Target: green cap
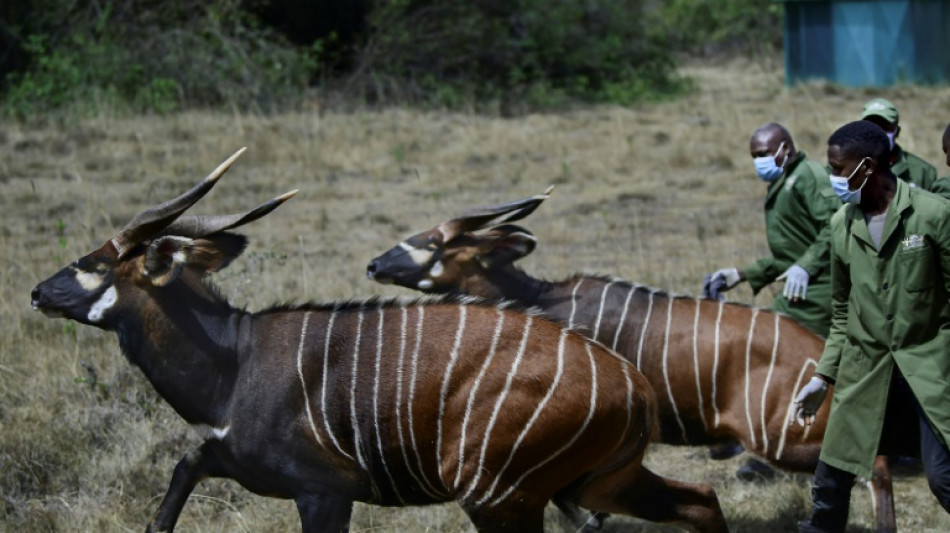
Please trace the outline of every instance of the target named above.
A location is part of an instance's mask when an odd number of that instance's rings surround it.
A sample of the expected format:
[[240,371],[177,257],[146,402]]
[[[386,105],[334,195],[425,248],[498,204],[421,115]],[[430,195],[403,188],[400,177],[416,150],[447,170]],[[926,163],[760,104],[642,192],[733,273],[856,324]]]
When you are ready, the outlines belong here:
[[876,98],[869,101],[865,104],[861,119],[865,119],[871,116],[875,116],[880,117],[892,124],[897,124],[899,121],[899,114],[897,108],[889,101],[883,98]]

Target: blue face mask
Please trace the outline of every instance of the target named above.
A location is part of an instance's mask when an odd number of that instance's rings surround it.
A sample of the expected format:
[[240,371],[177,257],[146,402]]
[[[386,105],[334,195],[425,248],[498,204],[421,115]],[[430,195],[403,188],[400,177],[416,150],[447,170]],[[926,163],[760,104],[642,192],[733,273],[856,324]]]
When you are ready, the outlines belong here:
[[781,177],[784,171],[784,166],[787,160],[787,154],[781,166],[775,164],[775,158],[784,146],[784,141],[773,155],[769,155],[753,158],[755,169],[758,176],[764,181],[770,183],[775,181]]
[[865,157],[848,177],[844,177],[835,175],[830,175],[831,184],[834,191],[841,200],[846,203],[860,204],[861,196],[861,192],[868,179],[867,175],[859,188],[851,192],[848,183],[864,164],[867,158]]
[[890,150],[893,150],[895,145],[895,141],[896,131],[894,132],[885,132],[888,138],[889,142]]

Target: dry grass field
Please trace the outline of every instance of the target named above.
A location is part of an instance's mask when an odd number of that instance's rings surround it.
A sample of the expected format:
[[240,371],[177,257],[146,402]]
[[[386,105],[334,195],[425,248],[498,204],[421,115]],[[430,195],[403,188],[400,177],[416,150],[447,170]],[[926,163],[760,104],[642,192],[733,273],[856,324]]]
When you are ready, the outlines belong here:
[[[576,271],[600,272],[687,294],[698,293],[703,275],[717,268],[740,265],[767,254],[761,206],[766,186],[754,176],[748,152],[748,135],[762,123],[775,119],[790,128],[799,147],[823,163],[826,137],[840,124],[858,118],[863,101],[880,94],[894,100],[902,114],[901,144],[947,173],[939,139],[950,117],[950,88],[905,87],[876,92],[813,84],[787,90],[779,67],[733,63],[725,65],[693,65],[684,70],[697,81],[697,91],[685,99],[636,108],[601,107],[512,119],[399,110],[347,113],[323,111],[273,116],[190,112],[169,117],[99,118],[44,128],[0,124],[0,438],[0,531],[141,531],[156,509],[178,458],[200,441],[124,359],[113,334],[32,313],[28,294],[36,283],[112,237],[137,211],[183,192],[241,145],[250,149],[194,211],[233,212],[295,187],[302,191],[286,206],[243,230],[252,241],[245,255],[215,278],[233,304],[255,310],[280,302],[411,294],[406,290],[373,284],[363,276],[367,261],[399,240],[474,205],[496,203],[536,194],[555,183],[553,196],[523,224],[536,234],[541,244],[521,266],[538,275],[556,280]],[[702,448],[655,446],[646,461],[659,474],[714,484],[734,532],[790,531],[809,509],[808,475],[783,475],[773,482],[749,484],[735,480],[734,470],[745,458],[712,463]],[[294,503],[255,496],[228,480],[201,483],[184,510],[178,532],[294,531],[300,528]],[[392,510],[357,504],[352,532],[468,532],[472,528],[456,505]],[[950,519],[931,497],[922,476],[905,476],[894,481],[900,531],[949,531]],[[872,513],[867,491],[859,484],[854,490],[851,531],[869,530]],[[617,518],[605,531],[672,531],[631,519]],[[762,307],[771,303],[771,291],[754,296],[743,286],[729,296]],[[551,507],[549,531],[574,531]]]

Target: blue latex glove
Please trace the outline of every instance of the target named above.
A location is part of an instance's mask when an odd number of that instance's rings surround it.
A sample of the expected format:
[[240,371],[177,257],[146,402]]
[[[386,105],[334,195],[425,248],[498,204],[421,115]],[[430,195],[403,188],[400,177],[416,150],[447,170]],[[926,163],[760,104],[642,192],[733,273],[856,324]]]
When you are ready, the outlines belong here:
[[794,264],[776,279],[778,280],[785,280],[785,285],[783,293],[788,300],[794,301],[806,299],[808,285],[810,277],[807,271],[801,267]]
[[737,285],[741,280],[737,268],[728,268],[726,269],[721,269],[704,277],[702,293],[703,298],[722,301],[726,298],[722,293],[731,289]]

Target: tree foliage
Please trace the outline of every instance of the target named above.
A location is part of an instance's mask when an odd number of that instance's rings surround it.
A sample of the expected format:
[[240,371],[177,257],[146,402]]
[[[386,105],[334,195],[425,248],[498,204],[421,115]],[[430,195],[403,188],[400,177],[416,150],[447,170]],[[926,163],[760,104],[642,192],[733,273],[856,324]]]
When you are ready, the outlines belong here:
[[401,97],[449,105],[461,99],[494,100],[507,107],[514,105],[543,106],[560,104],[568,100],[606,101],[624,104],[669,91],[676,91],[680,86],[672,57],[655,34],[648,32],[647,16],[640,0],[445,0],[437,2],[414,0],[391,0],[379,3],[370,16],[371,37],[361,52],[359,68],[354,77],[367,97],[386,100]]
[[84,112],[163,112],[196,107],[270,110],[292,108],[318,89],[359,103],[419,105],[495,109],[511,112],[556,107],[575,101],[626,104],[676,94],[689,84],[676,75],[675,52],[702,53],[732,50],[742,53],[773,50],[781,40],[779,7],[767,0],[451,0],[239,0],[5,0],[0,7],[0,114],[25,118],[63,109]]
[[781,49],[783,40],[783,20],[782,4],[773,0],[668,0],[658,4],[659,31],[664,35],[674,50],[692,55],[767,55]]
[[21,24],[6,25],[28,59],[25,68],[7,73],[3,80],[3,109],[6,114],[24,117],[68,107],[97,111],[118,105],[129,111],[165,112],[184,107],[237,105],[269,109],[304,90],[316,71],[319,42],[309,47],[292,47],[271,29],[261,26],[238,0],[217,0],[206,2],[195,0],[132,0],[124,2],[89,2],[62,0],[44,0],[27,8]]

